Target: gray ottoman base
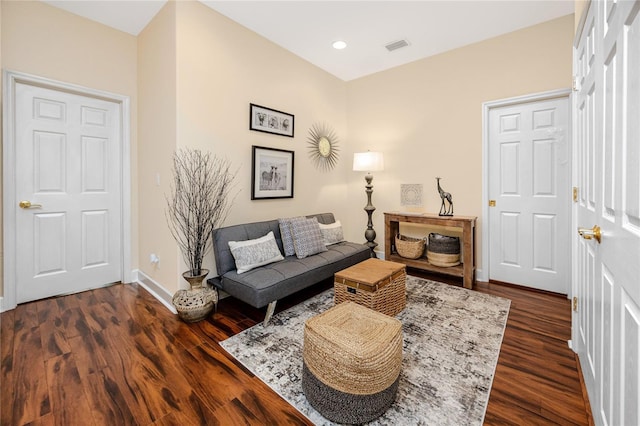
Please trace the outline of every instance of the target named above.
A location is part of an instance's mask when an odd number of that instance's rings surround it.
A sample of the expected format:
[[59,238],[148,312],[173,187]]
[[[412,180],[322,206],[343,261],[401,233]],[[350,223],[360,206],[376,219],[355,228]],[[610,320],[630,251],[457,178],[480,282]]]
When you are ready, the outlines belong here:
[[303,360],[302,386],[304,394],[311,405],[327,419],[337,423],[356,424],[369,422],[381,416],[394,402],[398,387],[400,376],[386,389],[378,393],[367,395],[358,395],[341,392],[326,385],[315,377]]

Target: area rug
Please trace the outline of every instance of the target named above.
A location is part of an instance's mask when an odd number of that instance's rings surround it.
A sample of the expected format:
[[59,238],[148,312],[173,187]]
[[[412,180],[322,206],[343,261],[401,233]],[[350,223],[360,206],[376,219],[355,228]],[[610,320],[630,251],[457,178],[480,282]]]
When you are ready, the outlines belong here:
[[[483,421],[509,310],[509,300],[445,284],[407,276],[407,307],[396,317],[403,323],[403,365],[396,401],[385,414],[369,424],[374,425],[410,424],[415,425],[481,425]],[[316,425],[333,425],[308,404],[301,388],[303,331],[306,319],[333,307],[333,290],[330,289],[273,317],[269,326],[257,325],[222,342],[221,346]]]

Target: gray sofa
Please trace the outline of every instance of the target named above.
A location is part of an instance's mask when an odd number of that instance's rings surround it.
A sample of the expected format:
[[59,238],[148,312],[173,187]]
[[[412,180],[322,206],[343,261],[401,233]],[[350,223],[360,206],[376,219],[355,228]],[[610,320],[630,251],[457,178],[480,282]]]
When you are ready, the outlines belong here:
[[[273,231],[279,250],[284,253],[278,220],[266,221],[235,225],[213,230],[213,248],[218,276],[207,280],[209,284],[254,307],[261,308],[268,305],[264,322],[265,326],[273,314],[277,300],[329,278],[341,270],[365,260],[370,257],[370,250],[367,245],[348,242],[342,242],[328,246],[326,251],[301,259],[295,256],[287,256],[283,260],[260,267],[241,274],[237,274],[235,262],[229,247],[229,241],[242,241],[259,238]],[[321,213],[306,217],[316,217],[319,223],[326,224],[334,223],[335,219],[333,213]]]

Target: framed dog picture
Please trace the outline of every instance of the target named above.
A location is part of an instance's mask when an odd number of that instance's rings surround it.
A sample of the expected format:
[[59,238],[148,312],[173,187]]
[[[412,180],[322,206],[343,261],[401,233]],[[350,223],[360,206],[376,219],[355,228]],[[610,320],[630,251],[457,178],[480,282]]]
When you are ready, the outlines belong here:
[[250,104],[250,130],[252,130],[292,137],[294,136],[294,115],[272,109],[254,104]]
[[294,176],[294,152],[292,151],[256,146],[252,146],[252,185],[251,200],[285,198],[293,198]]

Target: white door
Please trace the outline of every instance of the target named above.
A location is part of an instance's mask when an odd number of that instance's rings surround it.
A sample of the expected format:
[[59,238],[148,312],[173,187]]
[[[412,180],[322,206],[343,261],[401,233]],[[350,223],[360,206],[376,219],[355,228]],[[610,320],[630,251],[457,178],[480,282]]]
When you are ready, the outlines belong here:
[[19,303],[51,296],[81,291],[119,281],[122,275],[120,154],[121,144],[120,106],[112,102],[18,82],[15,87],[15,193],[17,200],[15,207],[16,245],[16,299]]
[[[599,425],[640,425],[640,131],[640,2],[591,2],[587,19],[574,55],[574,63],[578,92],[576,98],[577,127],[576,131],[579,198],[577,206],[577,226],[584,228],[582,239],[576,232],[577,248],[576,259],[578,272],[574,285],[578,311],[573,314],[573,340],[578,353],[595,421]],[[594,236],[593,226],[601,227],[600,241]]]
[[[574,159],[577,173],[576,184],[578,195],[579,222],[595,223],[595,160],[596,116],[596,67],[594,62],[595,54],[595,8],[591,8],[578,46],[574,54],[574,72],[576,80],[575,87],[581,87],[574,95],[575,125],[576,151]],[[574,254],[577,265],[572,292],[574,299],[579,302],[578,311],[575,305],[572,317],[572,346],[579,356],[586,388],[592,390],[596,388],[595,367],[592,359],[587,359],[595,352],[593,335],[594,331],[594,302],[595,252],[598,244],[590,244],[585,240],[579,239]],[[590,390],[589,394],[592,411],[596,409],[594,395]],[[576,234],[573,234],[574,242],[578,239]]]
[[490,279],[564,294],[568,294],[570,279],[570,229],[571,214],[569,112],[569,97],[558,98],[494,108],[489,111],[489,186],[489,245]]

